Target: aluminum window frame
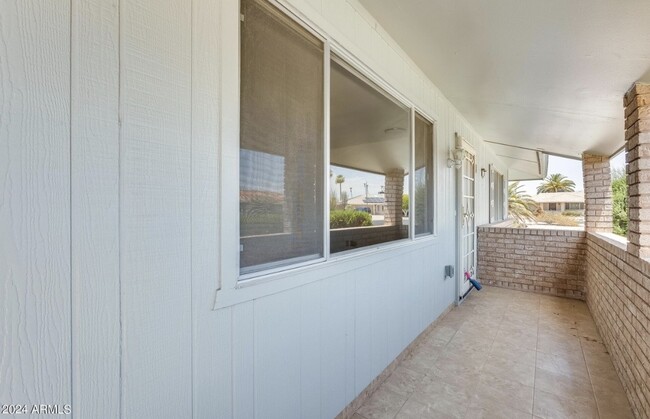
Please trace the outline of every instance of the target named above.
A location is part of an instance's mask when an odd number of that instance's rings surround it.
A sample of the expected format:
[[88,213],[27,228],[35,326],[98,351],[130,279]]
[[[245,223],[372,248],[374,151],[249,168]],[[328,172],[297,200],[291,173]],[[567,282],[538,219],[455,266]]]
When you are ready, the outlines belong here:
[[[323,181],[326,186],[329,178],[330,156],[330,57],[333,52],[366,78],[408,109],[412,122],[416,111],[433,124],[433,152],[434,156],[433,175],[433,233],[416,237],[409,230],[409,238],[366,247],[350,252],[339,252],[333,258],[330,252],[329,204],[328,188],[324,187],[324,239],[323,258],[245,274],[240,273],[239,251],[240,233],[239,211],[234,210],[238,205],[239,182],[240,118],[241,56],[241,6],[239,1],[224,6],[221,21],[222,33],[237,39],[236,44],[228,47],[224,54],[236,58],[235,65],[225,67],[222,71],[220,84],[224,92],[222,96],[230,98],[232,107],[221,110],[221,121],[220,134],[222,139],[219,194],[220,210],[219,217],[221,225],[232,224],[219,230],[219,252],[220,266],[214,306],[215,310],[320,280],[325,275],[333,275],[345,269],[353,261],[361,259],[366,263],[386,257],[386,253],[397,255],[426,246],[438,237],[439,175],[438,125],[439,118],[420,107],[376,72],[361,59],[342,45],[331,35],[305,16],[296,6],[277,0],[264,0],[324,43],[324,126]],[[410,131],[411,161],[414,153],[414,129]],[[223,181],[223,173],[229,173],[230,185]],[[412,194],[413,176],[409,177],[409,193]],[[236,196],[236,204],[227,204]],[[409,215],[414,210],[410,200]],[[304,277],[305,272],[312,272],[309,278]],[[223,138],[236,138],[235,142]],[[415,229],[410,221],[410,230]],[[413,169],[413,160],[409,171]]]

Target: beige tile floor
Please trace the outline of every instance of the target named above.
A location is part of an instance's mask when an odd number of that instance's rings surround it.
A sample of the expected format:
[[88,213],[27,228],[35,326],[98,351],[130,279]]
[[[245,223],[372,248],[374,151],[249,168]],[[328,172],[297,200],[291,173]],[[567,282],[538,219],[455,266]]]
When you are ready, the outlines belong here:
[[485,286],[481,292],[474,291],[463,304],[450,312],[420,343],[355,414],[353,419],[398,418],[601,418],[624,419],[633,417],[622,386],[585,303],[579,301]]

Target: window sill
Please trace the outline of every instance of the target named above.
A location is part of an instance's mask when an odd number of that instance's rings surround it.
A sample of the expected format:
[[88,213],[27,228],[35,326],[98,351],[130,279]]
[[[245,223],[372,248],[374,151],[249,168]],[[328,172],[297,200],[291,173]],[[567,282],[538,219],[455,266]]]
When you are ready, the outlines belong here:
[[215,303],[213,309],[217,310],[278,293],[338,275],[383,261],[390,257],[397,257],[408,253],[414,250],[431,245],[435,242],[436,236],[429,235],[425,237],[419,237],[414,240],[407,239],[349,251],[330,256],[329,260],[319,260],[304,266],[292,267],[282,271],[265,274],[239,282],[234,289],[222,289],[217,291]]

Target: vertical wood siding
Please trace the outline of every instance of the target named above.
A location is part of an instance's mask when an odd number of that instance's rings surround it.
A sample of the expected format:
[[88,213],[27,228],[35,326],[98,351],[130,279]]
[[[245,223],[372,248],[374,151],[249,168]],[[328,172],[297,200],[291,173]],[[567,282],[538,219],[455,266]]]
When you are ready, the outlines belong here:
[[71,149],[72,295],[72,410],[76,417],[114,418],[120,415],[120,345],[119,230],[119,124],[118,116],[119,96],[119,15],[117,0],[72,0],[71,87]]
[[70,154],[70,1],[39,1],[5,0],[0,7],[0,325],[0,400],[4,403],[51,403],[68,404],[72,402],[71,383]]
[[[221,40],[220,35],[221,1],[193,0],[192,5],[191,112],[191,243],[192,315],[192,334],[193,414],[195,418],[214,418],[216,412],[230,400],[230,383],[226,381],[229,377],[221,377],[223,362],[230,362],[230,348],[204,344],[206,342],[224,342],[230,340],[230,314],[228,310],[218,314],[218,320],[212,311],[219,274],[218,256],[219,250],[219,171],[220,89],[220,68]],[[230,411],[224,410],[223,417],[230,417]]]
[[122,414],[123,418],[186,417],[192,413],[191,230],[191,2],[183,0],[120,0],[121,49],[120,98],[121,117],[120,184],[120,222],[122,349]]
[[[238,159],[238,64],[237,60],[238,12],[236,2],[207,0],[72,0],[32,1],[6,0],[0,9],[0,308],[0,400],[24,403],[72,403],[75,417],[173,418],[313,418],[334,416],[359,394],[404,348],[454,300],[454,280],[443,280],[444,265],[455,263],[455,171],[445,165],[457,131],[478,150],[479,169],[493,163],[505,172],[495,155],[439,91],[355,0],[282,0],[284,4],[319,27],[436,120],[436,239],[373,257],[358,257],[341,263],[330,273],[316,272],[321,280],[213,312],[216,289],[235,280],[222,267],[237,258],[237,249],[221,245],[236,234],[235,214],[223,212],[218,198],[228,179],[220,164]],[[477,179],[477,223],[488,219],[488,180]]]

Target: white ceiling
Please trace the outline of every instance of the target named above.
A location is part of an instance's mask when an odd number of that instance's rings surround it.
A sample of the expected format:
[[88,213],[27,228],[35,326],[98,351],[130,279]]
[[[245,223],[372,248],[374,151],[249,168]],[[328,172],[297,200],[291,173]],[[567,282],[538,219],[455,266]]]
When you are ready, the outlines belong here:
[[650,0],[359,0],[486,140],[577,157],[584,151],[610,155],[624,145],[622,97],[626,90],[637,80],[650,82]]
[[377,88],[371,86],[356,74],[336,62],[332,62],[331,71],[331,104],[330,161],[335,165],[379,174],[383,174],[389,169],[402,168],[408,172],[410,157],[409,110],[398,104]]

